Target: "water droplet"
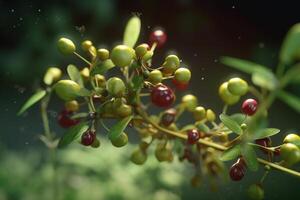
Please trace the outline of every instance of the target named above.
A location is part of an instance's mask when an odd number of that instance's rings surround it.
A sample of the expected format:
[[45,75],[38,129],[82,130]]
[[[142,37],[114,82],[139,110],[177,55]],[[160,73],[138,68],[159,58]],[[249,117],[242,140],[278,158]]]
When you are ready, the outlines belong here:
[[217,63],[218,61],[218,59],[214,59],[214,62]]
[[21,21],[23,21],[23,18],[21,17],[18,19]]
[[41,12],[41,9],[36,10],[39,12]]
[[234,6],[233,4],[232,9],[235,9],[235,5]]
[[14,13],[16,11],[13,9],[11,9],[11,13]]
[[25,145],[29,145],[29,142],[25,142]]
[[199,55],[196,53],[194,53],[194,57],[197,57]]
[[201,77],[202,82],[205,78],[203,77]]
[[266,45],[262,42],[259,43],[259,48],[264,48],[265,46]]
[[152,28],[150,27],[152,26],[147,26],[148,29]]

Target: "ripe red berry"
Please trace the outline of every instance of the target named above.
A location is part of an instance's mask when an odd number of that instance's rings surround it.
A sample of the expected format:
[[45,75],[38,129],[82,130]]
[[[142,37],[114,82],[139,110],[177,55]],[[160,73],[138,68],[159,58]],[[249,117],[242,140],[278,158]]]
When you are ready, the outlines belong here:
[[187,132],[188,138],[187,142],[189,143],[187,144],[194,144],[199,140],[200,136],[200,134],[197,129],[192,129]]
[[83,134],[81,138],[81,143],[86,146],[88,146],[92,144],[96,138],[96,135],[94,131],[90,130],[89,130]]
[[245,171],[244,166],[243,168],[242,164],[238,163],[236,163],[231,166],[229,174],[231,179],[234,181],[238,181],[242,179],[244,177]]
[[258,104],[256,100],[252,99],[248,99],[244,101],[242,105],[242,112],[247,115],[251,116],[251,115],[255,114],[256,110],[257,110]]
[[152,89],[151,94],[151,99],[152,103],[156,105],[156,106],[163,107],[168,107],[174,102],[175,98],[174,92],[168,87],[162,84],[159,84]]
[[168,109],[168,110],[164,112],[161,118],[160,123],[165,126],[167,127],[171,125],[175,120],[176,116],[176,109]]
[[[269,137],[265,138],[255,140],[255,143],[261,146],[265,147],[269,147],[271,143],[271,141]],[[268,153],[269,151],[263,148],[260,149],[265,153]]]
[[73,112],[65,110],[63,110],[58,116],[58,122],[60,126],[64,128],[68,128],[75,125],[79,123],[79,120],[77,119],[72,119],[71,116],[73,113]]
[[173,78],[172,83],[175,85],[176,89],[181,90],[186,90],[188,87],[188,83],[181,83],[174,79]]
[[166,34],[163,30],[159,29],[158,29],[154,31],[150,34],[150,36],[149,41],[152,46],[154,43],[158,43],[157,44],[158,49],[159,47],[163,46],[167,39],[167,35]]

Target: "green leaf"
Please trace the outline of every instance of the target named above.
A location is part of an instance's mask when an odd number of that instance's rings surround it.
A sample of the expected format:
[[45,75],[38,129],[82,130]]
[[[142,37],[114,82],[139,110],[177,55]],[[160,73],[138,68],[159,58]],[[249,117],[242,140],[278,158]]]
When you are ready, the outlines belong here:
[[261,65],[260,65],[256,63],[241,59],[229,57],[222,57],[220,61],[225,65],[226,65],[233,68],[243,72],[251,74],[257,72],[257,71],[268,70],[268,67]]
[[252,82],[256,85],[263,88],[270,90],[275,90],[278,85],[278,81],[274,74],[271,71],[267,70],[260,70],[258,71],[253,73],[252,76]]
[[297,55],[298,57],[300,53],[300,23],[296,24],[290,29],[285,38],[281,48],[279,57],[281,62],[286,64],[290,64],[294,59]]
[[72,115],[71,119],[85,118],[89,116],[89,113],[81,112],[82,113],[77,113],[73,115]]
[[87,97],[91,95],[91,91],[87,90],[89,89],[84,88],[80,88],[80,89],[77,94],[79,96],[83,97]]
[[225,150],[220,158],[221,161],[227,161],[232,160],[238,157],[239,155],[240,157],[241,151],[241,147],[240,145],[237,145],[233,146],[233,147],[226,150]]
[[287,71],[283,79],[283,81],[285,84],[292,83],[299,84],[300,82],[300,75],[299,77],[300,71],[300,64],[297,64]]
[[134,47],[139,37],[141,26],[141,22],[139,17],[135,16],[129,20],[127,24],[124,32],[123,43],[128,46],[130,47]]
[[74,141],[75,141],[79,138],[80,138],[83,133],[87,131],[89,127],[88,122],[82,122],[68,129],[67,132],[65,132],[63,136],[60,140],[58,144],[59,149],[60,148],[64,147],[68,145]]
[[189,124],[187,125],[186,125],[180,129],[180,132],[184,132],[191,129],[195,129],[196,128],[194,124]]
[[235,133],[239,135],[241,135],[243,132],[239,124],[228,116],[224,114],[222,114],[218,117],[220,117],[220,119],[225,126],[229,129]]
[[119,137],[127,126],[128,124],[131,120],[133,116],[132,115],[122,119],[118,122],[112,127],[111,128],[108,134],[110,140],[114,140]]
[[208,133],[210,130],[210,129],[206,124],[202,123],[201,123],[197,125],[198,130],[204,132],[204,133]]
[[258,164],[257,157],[255,151],[253,147],[247,144],[241,147],[241,152],[244,159],[246,163],[248,168],[253,171],[259,170],[258,169]]
[[70,64],[70,65],[67,66],[67,71],[70,78],[72,80],[76,82],[82,87],[84,87],[83,81],[81,76],[80,72],[75,65]]
[[93,76],[97,74],[102,74],[102,75],[112,68],[115,67],[114,63],[109,59],[106,60],[102,62],[99,62],[93,67],[91,71],[91,75]]
[[230,118],[236,122],[240,125],[246,120],[246,115],[241,113],[237,113],[230,115]]
[[141,76],[134,76],[131,82],[131,87],[133,91],[137,91],[143,87],[144,82],[144,78]]
[[29,108],[39,101],[46,95],[46,91],[44,90],[40,90],[42,91],[39,91],[32,95],[25,103],[21,108],[17,114],[18,116],[22,114]]
[[273,128],[267,128],[259,130],[253,134],[253,139],[260,139],[272,136],[277,134],[281,131],[279,129]]
[[292,108],[299,113],[300,113],[300,98],[289,93],[283,91],[279,91],[277,94],[278,98],[282,101],[284,102]]

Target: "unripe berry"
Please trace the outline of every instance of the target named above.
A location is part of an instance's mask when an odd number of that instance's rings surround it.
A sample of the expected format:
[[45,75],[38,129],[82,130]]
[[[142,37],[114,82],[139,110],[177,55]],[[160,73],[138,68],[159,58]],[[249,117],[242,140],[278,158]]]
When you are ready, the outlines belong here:
[[190,145],[197,143],[200,138],[200,134],[197,129],[190,129],[192,130],[188,130],[187,133],[188,138],[187,140],[188,144],[192,144]]
[[81,139],[81,144],[85,145],[86,146],[90,146],[95,141],[96,137],[95,131],[89,130],[87,131],[86,132],[82,134]]
[[124,95],[126,88],[125,84],[124,83],[121,79],[116,77],[114,77],[110,78],[107,82],[107,90],[110,95],[117,97],[122,97]]
[[89,68],[87,67],[83,68],[80,72],[80,74],[83,80],[86,82],[89,80],[90,72]]
[[146,52],[146,53],[142,58],[143,61],[146,62],[152,58],[154,54],[153,51],[150,50]]
[[207,109],[206,114],[206,119],[211,122],[215,121],[216,117],[215,113],[210,109]]
[[100,87],[105,88],[106,84],[106,80],[105,76],[98,74],[97,73],[94,77],[96,82],[99,88]]
[[197,106],[198,105],[198,101],[197,97],[191,94],[186,94],[188,95],[184,95],[182,98],[181,102],[184,107],[190,112],[193,112]]
[[299,148],[300,146],[300,136],[296,134],[289,134],[284,138],[283,143],[292,143],[298,146]]
[[248,91],[248,86],[247,82],[242,79],[238,78],[231,78],[228,82],[228,86],[227,86],[230,93],[234,95],[239,96],[245,95]]
[[189,69],[185,68],[179,68],[175,71],[174,78],[175,80],[180,83],[187,83],[189,82],[191,77],[191,73]]
[[97,51],[97,55],[99,58],[99,59],[103,61],[109,59],[109,51],[106,49],[101,48],[103,49],[98,49]]
[[175,85],[176,89],[184,91],[182,90],[186,90],[189,84],[187,83],[183,83],[179,82],[175,79],[172,79],[172,83]]
[[175,121],[176,115],[176,110],[172,108],[173,109],[169,109],[164,112],[161,118],[160,123],[164,126],[168,127],[169,126]]
[[174,160],[173,159],[173,154],[171,150],[164,147],[165,148],[162,148],[158,146],[155,151],[155,156],[159,162],[170,161]]
[[254,115],[257,109],[258,105],[257,101],[253,99],[248,99],[244,101],[242,105],[242,112],[247,115],[251,116]]
[[141,44],[135,48],[135,52],[137,57],[140,58],[141,58],[146,54],[149,49],[150,49],[148,44],[144,43],[145,44]]
[[158,48],[163,46],[165,43],[167,39],[167,35],[166,34],[163,30],[159,29],[158,29],[154,31],[150,34],[149,42],[152,46],[155,42],[156,43]]
[[264,191],[262,187],[260,186],[262,185],[256,184],[252,184],[248,189],[247,194],[248,192],[248,197],[249,195],[250,199],[255,200],[263,200],[264,198]]
[[77,124],[80,122],[78,119],[72,119],[71,116],[73,113],[73,112],[65,110],[63,110],[63,111],[59,113],[58,118],[59,119],[57,119],[60,126],[64,128],[68,128]]
[[143,151],[139,148],[135,150],[131,155],[130,160],[134,163],[138,165],[141,165],[145,163],[147,159],[147,155],[145,151]]
[[288,143],[281,145],[280,152],[280,153],[283,159],[286,163],[288,165],[292,165],[300,161],[300,150],[295,144],[289,143]]
[[69,39],[65,38],[60,38],[58,41],[57,45],[58,49],[62,54],[67,55],[71,54],[75,52],[76,48],[75,44]]
[[193,113],[195,120],[198,121],[202,120],[206,118],[206,112],[205,108],[201,106],[197,106],[194,110]]
[[151,95],[151,99],[152,103],[156,105],[156,106],[163,107],[167,107],[171,106],[171,105],[175,100],[175,96],[172,90],[168,87],[162,84],[160,84],[152,88]]
[[49,67],[44,76],[44,79],[43,80],[46,85],[50,85],[57,81],[61,78],[62,74],[62,72],[59,68],[55,67]]
[[94,141],[91,145],[91,147],[96,148],[100,147],[100,142],[96,137]]
[[84,51],[88,51],[91,46],[93,45],[91,41],[90,40],[86,40],[81,43],[81,47]]
[[74,100],[76,99],[81,88],[80,87],[77,83],[71,80],[60,80],[54,85],[54,89],[56,93],[62,100],[69,101]]
[[113,140],[111,140],[111,142],[113,145],[113,146],[117,147],[121,147],[125,146],[128,142],[128,138],[127,134],[123,132],[120,136]]
[[177,68],[178,70],[179,64],[180,66],[180,61],[178,57],[175,55],[170,55],[165,58],[165,61],[162,66],[163,66],[163,73],[166,75],[170,75],[174,73]]
[[148,79],[151,83],[155,85],[159,83],[161,83],[163,76],[160,70],[154,70],[150,72],[149,75]]
[[131,63],[134,57],[134,50],[131,48],[125,45],[118,45],[112,50],[111,55],[111,59],[113,63],[117,66],[122,67],[129,66]]
[[79,110],[79,105],[77,101],[75,100],[71,100],[73,101],[69,101],[65,103],[65,107],[67,111],[75,112]]
[[115,110],[115,111],[118,116],[123,118],[128,116],[132,114],[132,107],[130,105],[122,104],[122,105],[118,107],[119,108]]
[[232,105],[238,102],[240,98],[240,96],[234,95],[233,94],[229,92],[228,87],[228,82],[224,82],[219,88],[219,95],[222,100],[228,105]]

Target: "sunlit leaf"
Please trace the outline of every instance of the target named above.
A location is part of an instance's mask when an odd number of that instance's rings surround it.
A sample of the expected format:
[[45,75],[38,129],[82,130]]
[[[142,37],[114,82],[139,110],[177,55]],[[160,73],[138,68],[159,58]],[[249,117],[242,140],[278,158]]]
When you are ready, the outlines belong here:
[[129,116],[127,117],[123,119],[122,119],[118,122],[112,127],[111,127],[109,132],[108,135],[110,140],[114,140],[120,136],[123,132],[127,126],[128,124],[131,120],[133,116]]
[[238,157],[239,155],[240,157],[241,151],[241,147],[240,145],[237,145],[233,146],[233,147],[226,150],[225,150],[220,158],[221,161],[225,161],[232,160]]
[[274,90],[278,85],[278,82],[275,76],[271,71],[267,70],[261,70],[252,74],[252,82],[256,85],[263,88],[270,90]]
[[84,88],[80,88],[80,89],[77,94],[78,96],[87,97],[91,95],[91,91],[87,90],[89,89]]
[[88,122],[82,122],[68,129],[64,134],[60,140],[58,144],[59,149],[60,148],[64,147],[68,145],[74,141],[78,140],[78,138],[80,138],[83,133],[87,131],[89,127]]
[[279,91],[277,94],[278,98],[282,101],[284,102],[296,111],[300,113],[300,98],[296,96],[289,93],[283,91]]
[[266,129],[262,129],[257,131],[253,134],[253,139],[260,139],[268,137],[275,135],[280,132],[280,130],[275,128],[264,128]]
[[253,147],[247,144],[241,147],[241,152],[244,159],[248,168],[253,171],[256,171],[258,168],[258,164],[257,157],[255,151]]
[[92,76],[96,74],[103,74],[105,73],[112,68],[115,67],[115,66],[111,60],[109,59],[106,60],[98,63],[92,68],[91,73]]
[[67,71],[69,76],[71,80],[75,81],[76,82],[82,87],[84,86],[83,83],[83,82],[80,72],[75,65],[70,64],[69,66],[68,64]]
[[141,22],[139,17],[135,16],[134,15],[128,22],[125,29],[123,39],[123,43],[128,46],[130,47],[134,47],[139,37],[141,26]]
[[246,115],[241,113],[237,113],[230,115],[230,118],[236,122],[240,125],[246,120]]
[[281,62],[286,64],[290,64],[296,56],[299,56],[300,52],[300,23],[296,24],[290,29],[285,38],[280,51],[280,55],[279,57]]
[[287,71],[283,79],[284,84],[292,83],[299,84],[300,82],[300,75],[299,77],[300,71],[300,64],[297,64]]
[[17,114],[17,115],[21,115],[22,114],[29,108],[39,101],[46,95],[46,91],[44,90],[42,90],[37,92],[29,98],[21,108]]
[[242,130],[239,124],[228,116],[224,114],[222,114],[218,117],[220,117],[220,119],[225,126],[229,129],[235,133],[239,135],[241,135],[243,131]]

